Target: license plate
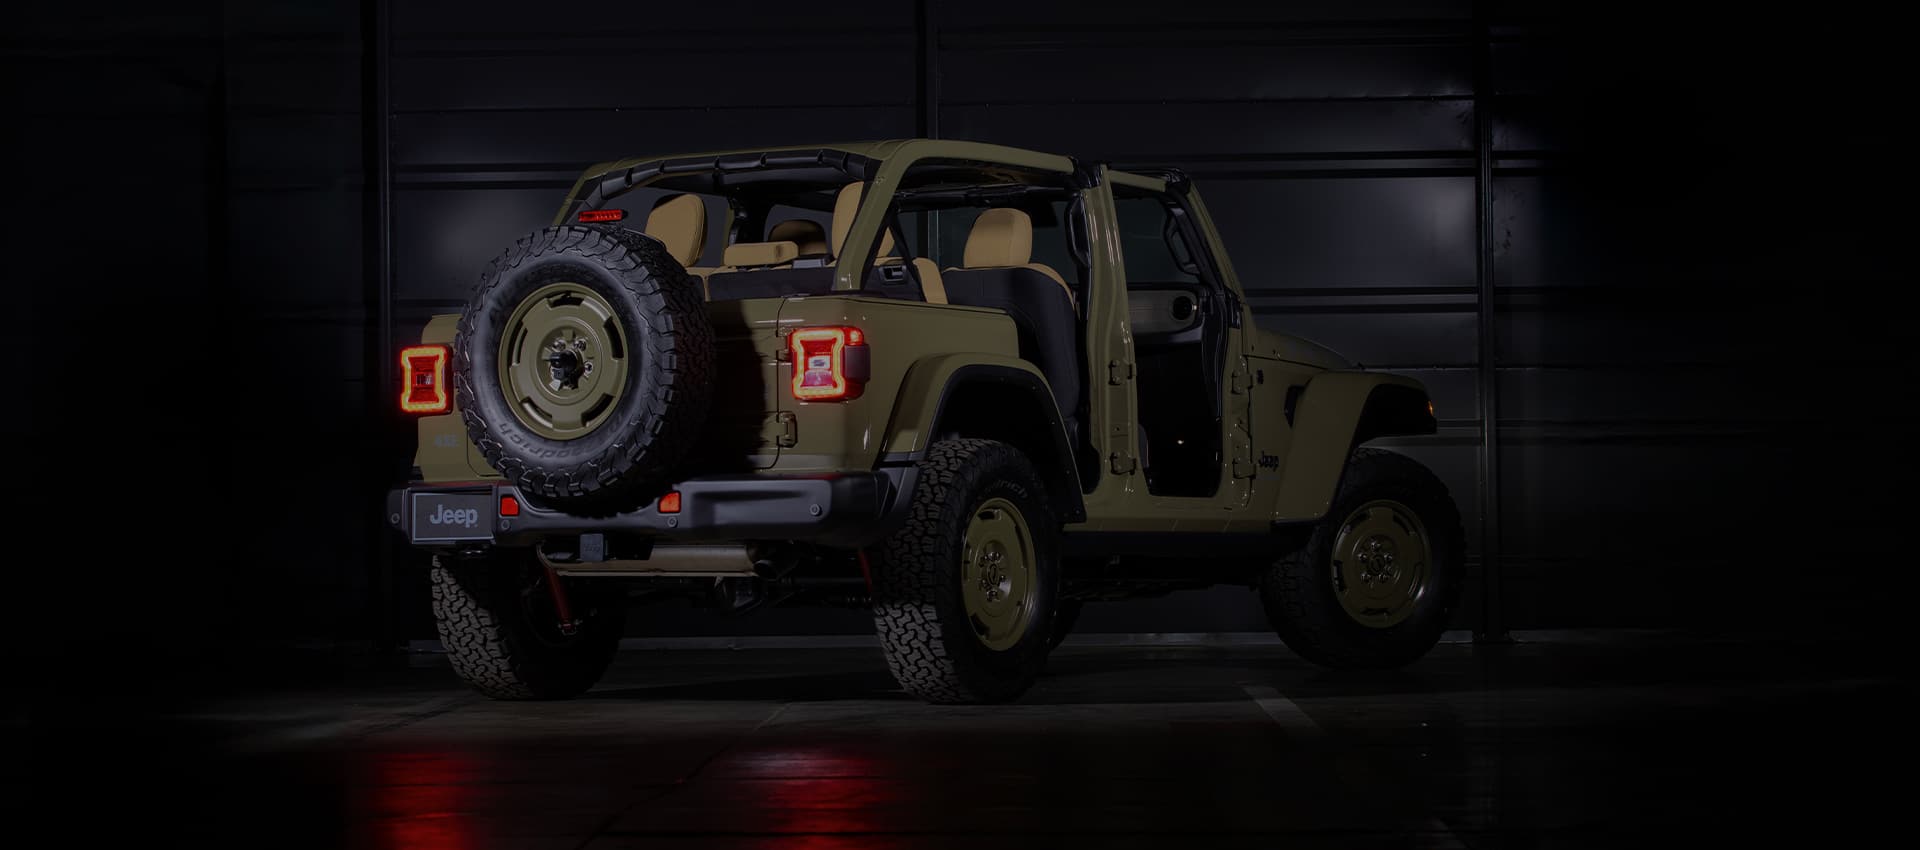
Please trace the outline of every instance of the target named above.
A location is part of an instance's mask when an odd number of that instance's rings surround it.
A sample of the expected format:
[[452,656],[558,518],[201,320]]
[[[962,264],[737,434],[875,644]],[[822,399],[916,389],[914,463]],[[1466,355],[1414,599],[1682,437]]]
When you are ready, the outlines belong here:
[[411,539],[415,542],[435,542],[488,540],[492,538],[493,514],[493,501],[491,493],[417,493],[412,495],[411,518]]

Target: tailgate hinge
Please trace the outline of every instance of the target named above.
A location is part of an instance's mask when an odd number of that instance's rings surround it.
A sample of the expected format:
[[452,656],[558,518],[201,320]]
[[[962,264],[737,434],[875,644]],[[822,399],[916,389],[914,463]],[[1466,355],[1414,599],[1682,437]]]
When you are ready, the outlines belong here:
[[784,448],[789,448],[797,445],[798,430],[797,423],[797,415],[790,411],[781,411],[776,414],[776,421],[780,427],[780,432],[776,439],[777,446]]

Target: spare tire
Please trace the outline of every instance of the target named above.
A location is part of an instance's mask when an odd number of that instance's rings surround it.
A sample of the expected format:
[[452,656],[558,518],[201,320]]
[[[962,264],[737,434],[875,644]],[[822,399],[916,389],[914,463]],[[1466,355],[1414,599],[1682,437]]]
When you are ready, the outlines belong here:
[[455,399],[470,437],[490,465],[532,498],[572,509],[615,510],[646,502],[671,483],[675,464],[693,446],[708,412],[714,355],[712,332],[700,284],[655,239],[620,227],[553,226],[524,237],[489,265],[460,319],[453,347]]

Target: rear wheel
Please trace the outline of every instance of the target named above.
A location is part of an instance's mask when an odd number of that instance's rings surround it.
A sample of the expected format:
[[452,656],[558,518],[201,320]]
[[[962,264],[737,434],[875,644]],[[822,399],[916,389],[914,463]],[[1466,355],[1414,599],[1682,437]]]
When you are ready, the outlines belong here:
[[907,522],[881,546],[873,567],[875,625],[890,671],[907,692],[934,703],[1000,702],[1018,696],[1034,682],[1049,647],[1058,578],[1056,543],[1058,527],[1037,474],[1025,456],[1007,444],[977,438],[936,442],[922,461]]
[[1260,591],[1270,621],[1284,642],[1303,658],[1329,668],[1382,668],[1402,666],[1424,655],[1438,640],[1458,602],[1464,581],[1464,536],[1457,511],[1444,485],[1427,468],[1404,456],[1376,449],[1359,449],[1350,460],[1332,505],[1304,546],[1279,560],[1264,577]]
[[[456,673],[477,691],[496,699],[563,699],[579,695],[598,681],[615,654],[625,625],[626,599],[623,587],[607,580],[571,581],[549,576],[530,550],[497,550],[486,557],[466,559],[436,558],[432,573],[432,600],[439,636]],[[572,624],[562,623],[554,595],[553,581],[561,582]]]

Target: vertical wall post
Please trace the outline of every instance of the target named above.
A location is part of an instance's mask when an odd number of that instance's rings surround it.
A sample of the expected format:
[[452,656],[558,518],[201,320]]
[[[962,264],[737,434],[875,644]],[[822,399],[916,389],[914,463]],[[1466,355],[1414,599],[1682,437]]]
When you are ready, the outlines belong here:
[[[386,458],[398,428],[390,391],[394,388],[393,297],[391,228],[390,61],[391,48],[390,7],[387,0],[362,0],[362,68],[365,282],[364,288],[366,397],[369,456],[382,460],[368,465],[369,489],[377,498],[372,504],[384,506],[384,489],[388,486]],[[366,542],[367,559],[368,615],[375,649],[387,649],[399,642],[392,602],[393,546],[383,517],[377,509],[372,515]]]
[[208,277],[216,331],[235,327],[230,314],[232,302],[231,249],[230,89],[231,39],[228,6],[224,0],[212,3],[214,47],[214,58],[206,118],[206,225]]
[[[920,0],[916,5],[915,23],[917,35],[917,136],[924,138],[938,138],[940,134],[939,126],[938,27],[933,0]],[[932,258],[937,257],[937,243],[938,233],[936,213],[928,213],[921,217],[919,238],[921,247],[919,255]]]
[[1477,166],[1475,187],[1477,211],[1477,389],[1481,444],[1478,474],[1478,497],[1481,508],[1482,620],[1475,634],[1475,642],[1506,642],[1509,638],[1504,610],[1501,529],[1498,360],[1497,299],[1494,270],[1494,171],[1492,37],[1487,3],[1475,3],[1473,33],[1473,107]]

